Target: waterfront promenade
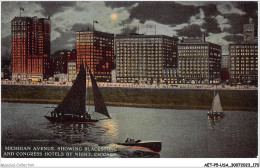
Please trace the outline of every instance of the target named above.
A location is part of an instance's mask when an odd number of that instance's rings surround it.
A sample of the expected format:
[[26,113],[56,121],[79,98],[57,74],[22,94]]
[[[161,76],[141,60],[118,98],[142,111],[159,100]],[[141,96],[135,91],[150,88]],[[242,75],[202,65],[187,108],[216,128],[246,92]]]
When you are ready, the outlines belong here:
[[[258,90],[258,88],[254,86],[242,85],[233,86],[227,85],[213,85],[215,84],[209,85],[204,85],[196,84],[198,85],[188,84],[173,84],[169,85],[163,84],[158,85],[156,84],[150,85],[144,84],[124,83],[109,83],[99,82],[97,83],[99,87],[112,87],[127,88],[131,88],[158,89],[186,89],[213,90]],[[47,81],[41,82],[33,82],[25,81],[19,82],[6,80],[2,80],[2,85],[16,85],[35,86],[42,86],[47,87],[45,86],[64,87],[68,87],[72,86],[72,83],[70,82],[63,83],[59,82],[51,82],[51,83]],[[91,84],[90,82],[89,87]]]
[[[258,91],[256,87],[252,86],[249,87],[245,86],[240,86],[234,87],[226,86],[222,87],[222,85],[218,86],[185,85],[175,85],[171,86],[161,85],[157,86],[153,85],[142,85],[110,83],[99,83],[101,92],[106,104],[109,106],[138,107],[173,109],[193,109],[210,110],[215,91],[219,93],[223,109],[226,111],[258,111]],[[12,81],[2,81],[1,96],[2,102],[19,103],[30,103],[57,104],[61,102],[68,92],[71,86],[67,83],[63,84],[57,83],[50,84],[38,83],[8,83]],[[93,104],[92,87],[89,91],[90,104]]]

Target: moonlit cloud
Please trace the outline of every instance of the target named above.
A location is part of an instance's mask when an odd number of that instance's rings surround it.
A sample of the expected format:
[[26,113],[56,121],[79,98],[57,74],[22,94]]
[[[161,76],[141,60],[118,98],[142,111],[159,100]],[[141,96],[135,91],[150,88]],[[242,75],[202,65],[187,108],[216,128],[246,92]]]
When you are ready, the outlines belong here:
[[[51,21],[51,52],[53,53],[58,50],[63,49],[71,49],[75,48],[75,32],[82,30],[92,29],[93,20],[97,20],[99,24],[95,24],[95,30],[101,31],[114,34],[120,34],[124,33],[137,32],[144,34],[155,34],[155,26],[156,28],[156,34],[160,34],[170,36],[178,36],[179,38],[193,36],[199,36],[203,32],[209,35],[206,40],[222,45],[224,55],[228,53],[228,47],[229,43],[236,42],[241,38],[243,24],[248,23],[249,17],[254,18],[255,24],[257,24],[257,2],[238,2],[234,1],[230,2],[226,1],[217,2],[211,1],[189,1],[185,2],[181,1],[176,1],[172,2],[168,1],[163,2],[157,1],[104,1],[106,2],[98,1],[83,2],[71,1],[58,1],[54,2],[48,1],[28,1],[6,1],[1,3],[1,19],[2,57],[10,57],[11,49],[11,21],[15,16],[19,16],[19,8],[22,7],[26,10],[22,12],[22,16],[27,16],[31,17],[36,16],[40,18],[50,15]],[[112,20],[110,16],[113,12],[117,14],[117,20]]]
[[205,15],[203,10],[201,9],[200,8],[200,13],[194,16],[191,16],[189,21],[189,25],[197,25],[202,26],[205,22],[204,18],[205,20]]
[[222,44],[222,51],[224,53],[222,54],[226,54],[228,53],[224,52],[223,51],[228,51],[229,47],[229,42],[224,39],[224,37],[228,34],[224,32],[223,33],[213,34],[214,33],[209,33],[208,38],[207,36],[206,40],[212,43],[218,44]]
[[225,18],[221,15],[219,15],[215,17],[218,23],[220,28],[221,28],[221,31],[224,31],[225,28],[230,28],[231,26],[228,21],[229,20]]
[[224,2],[217,5],[217,7],[218,11],[222,14],[238,14],[243,15],[246,13],[244,12],[240,9],[235,6],[235,4],[233,4],[230,2]]

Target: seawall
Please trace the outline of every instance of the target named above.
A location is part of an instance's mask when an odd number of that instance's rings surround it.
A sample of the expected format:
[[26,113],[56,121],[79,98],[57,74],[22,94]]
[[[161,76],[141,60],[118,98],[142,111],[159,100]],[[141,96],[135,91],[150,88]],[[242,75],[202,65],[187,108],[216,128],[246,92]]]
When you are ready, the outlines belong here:
[[[125,88],[107,87],[99,88],[107,105],[114,106],[141,107],[157,108],[178,109],[199,109],[210,110],[214,92],[219,92],[221,101],[224,111],[257,111],[258,101],[258,94],[257,90],[213,90],[191,89],[163,89]],[[70,87],[60,87],[36,86],[2,85],[2,93],[1,97],[3,102],[37,103],[56,104],[62,101],[65,96],[69,90]],[[90,96],[90,103],[93,104],[93,98],[94,97]]]

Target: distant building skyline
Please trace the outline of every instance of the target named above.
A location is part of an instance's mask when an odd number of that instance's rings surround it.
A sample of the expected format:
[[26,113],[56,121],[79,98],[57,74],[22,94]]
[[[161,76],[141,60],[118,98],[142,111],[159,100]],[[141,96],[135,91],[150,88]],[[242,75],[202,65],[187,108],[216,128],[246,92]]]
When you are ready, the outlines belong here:
[[[115,68],[115,64],[114,60],[116,59],[116,79],[118,82],[143,83],[165,83],[169,84],[176,83],[216,83],[220,82],[221,76],[221,61],[222,49],[220,45],[206,41],[206,34],[202,32],[202,37],[182,38],[181,43],[178,43],[178,38],[174,36],[156,35],[148,35],[132,33],[125,35],[116,35],[98,31],[82,31],[75,32],[74,36],[76,40],[76,49],[71,52],[66,50],[59,52],[61,58],[57,60],[57,73],[62,73],[67,74],[68,66],[68,60],[71,59],[76,62],[76,68],[77,72],[82,61],[88,65],[97,80],[101,82],[111,82],[111,71]],[[50,57],[50,48],[51,30],[49,18],[40,18],[36,17],[15,17],[12,21],[12,25],[11,29],[12,33],[12,80],[35,80],[42,81],[53,75],[53,67]],[[257,57],[257,39],[255,36],[254,25],[251,18],[248,23],[242,26],[244,38],[240,43],[234,44],[230,44],[231,70],[231,81],[236,83],[257,81],[258,58]]]

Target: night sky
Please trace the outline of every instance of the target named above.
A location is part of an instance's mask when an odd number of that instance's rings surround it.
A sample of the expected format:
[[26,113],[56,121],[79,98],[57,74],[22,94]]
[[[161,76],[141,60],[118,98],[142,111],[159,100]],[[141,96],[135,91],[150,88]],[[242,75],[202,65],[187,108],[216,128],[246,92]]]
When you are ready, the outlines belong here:
[[[248,18],[253,18],[256,25],[257,23],[257,2],[230,2],[226,1],[220,2],[209,1],[195,2],[193,1],[189,2],[151,1],[141,2],[135,1],[101,2],[89,2],[65,1],[55,2],[26,1],[22,2],[1,2],[1,20],[2,58],[6,58],[11,56],[11,21],[15,16],[19,16],[19,9],[23,6],[22,16],[34,17],[34,16],[47,18],[50,14],[51,22],[51,53],[61,49],[71,49],[75,48],[75,31],[85,30],[89,27],[92,31],[92,24],[93,20],[97,20],[99,24],[95,24],[95,30],[116,34],[129,33],[133,33],[138,31],[139,24],[139,33],[146,34],[155,34],[155,25],[156,27],[156,34],[171,36],[176,36],[180,39],[183,37],[200,37],[203,31],[207,34],[207,41],[222,45],[223,54],[228,54],[228,44],[241,41],[242,40],[243,24],[248,23]],[[114,14],[112,18],[110,14]]]

